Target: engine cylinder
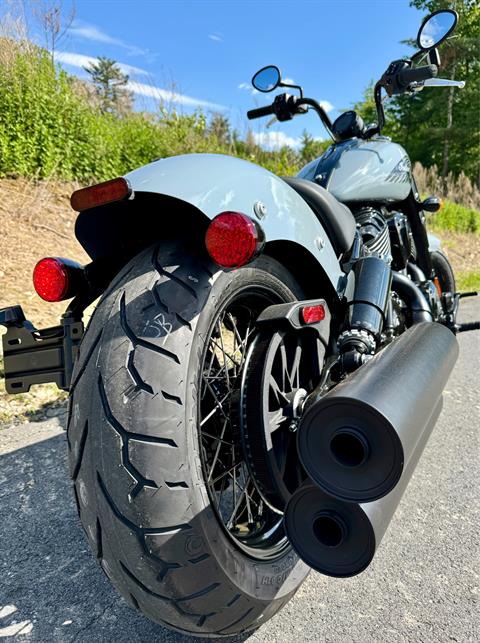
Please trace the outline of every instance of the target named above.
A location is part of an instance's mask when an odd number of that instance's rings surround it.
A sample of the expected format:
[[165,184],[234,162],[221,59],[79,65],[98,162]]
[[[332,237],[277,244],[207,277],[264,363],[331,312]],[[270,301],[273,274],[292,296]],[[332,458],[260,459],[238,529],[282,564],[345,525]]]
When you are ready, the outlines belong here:
[[365,246],[369,254],[380,258],[389,261],[391,260],[391,252],[389,228],[385,218],[380,211],[370,207],[358,209],[354,214],[357,224]]

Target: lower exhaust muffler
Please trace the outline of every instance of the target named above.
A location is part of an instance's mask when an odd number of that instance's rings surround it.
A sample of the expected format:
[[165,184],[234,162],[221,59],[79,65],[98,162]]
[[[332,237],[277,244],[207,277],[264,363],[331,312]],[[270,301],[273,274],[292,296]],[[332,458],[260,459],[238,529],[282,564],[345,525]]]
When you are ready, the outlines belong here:
[[388,494],[398,482],[428,424],[434,410],[437,406],[458,354],[458,344],[454,335],[448,328],[437,323],[423,322],[413,326],[364,365],[326,394],[314,391],[308,398],[298,432],[298,449],[300,458],[309,477],[321,490],[338,499],[354,503],[372,502]]
[[297,490],[290,499],[286,508],[284,522],[287,535],[292,545],[302,560],[318,572],[335,577],[347,577],[359,574],[370,564],[413,473],[440,413],[442,404],[440,399],[407,465],[404,469],[399,482],[389,494],[374,502],[363,504],[344,502],[326,494],[315,485],[308,483]]

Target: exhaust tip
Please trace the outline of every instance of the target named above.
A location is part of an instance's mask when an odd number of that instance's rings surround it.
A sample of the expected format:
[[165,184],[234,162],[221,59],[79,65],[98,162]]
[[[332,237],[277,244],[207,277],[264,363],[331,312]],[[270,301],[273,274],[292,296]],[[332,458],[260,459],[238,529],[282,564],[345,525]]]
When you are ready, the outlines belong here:
[[369,444],[365,437],[359,432],[354,429],[346,428],[337,431],[333,436],[330,442],[330,450],[333,457],[340,465],[347,467],[358,467],[365,463],[369,454]]
[[345,524],[339,515],[333,512],[322,511],[314,521],[312,525],[313,532],[320,544],[326,547],[339,547],[346,537],[347,529]]
[[312,482],[329,495],[348,502],[370,502],[378,499],[389,493],[398,482],[402,473],[404,461],[403,447],[399,437],[391,423],[373,407],[351,397],[327,395],[310,406],[301,420],[297,436],[298,453],[303,466]]
[[284,518],[285,529],[292,546],[303,561],[316,571],[334,577],[347,577],[355,575],[364,570],[372,560],[375,550],[375,537],[371,525],[364,512],[357,504],[338,501],[310,483],[306,483],[293,494],[287,505]]

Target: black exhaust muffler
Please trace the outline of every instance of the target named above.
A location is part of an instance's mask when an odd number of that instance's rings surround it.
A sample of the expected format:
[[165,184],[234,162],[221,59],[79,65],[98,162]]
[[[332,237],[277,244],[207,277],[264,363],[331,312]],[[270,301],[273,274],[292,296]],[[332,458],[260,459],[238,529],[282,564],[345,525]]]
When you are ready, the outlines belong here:
[[398,482],[428,424],[430,418],[439,401],[458,354],[458,345],[454,334],[446,327],[436,323],[423,322],[415,325],[325,395],[315,391],[308,398],[298,432],[298,450],[303,465],[311,480],[329,495],[341,500],[357,503],[374,501],[388,494]]
[[421,436],[408,463],[404,469],[399,482],[391,492],[379,500],[370,503],[360,504],[345,502],[328,495],[311,483],[302,486],[291,497],[286,508],[284,522],[288,538],[299,556],[311,567],[321,573],[336,577],[347,577],[356,575],[365,570],[372,560],[413,473],[440,413],[442,404],[440,399]]

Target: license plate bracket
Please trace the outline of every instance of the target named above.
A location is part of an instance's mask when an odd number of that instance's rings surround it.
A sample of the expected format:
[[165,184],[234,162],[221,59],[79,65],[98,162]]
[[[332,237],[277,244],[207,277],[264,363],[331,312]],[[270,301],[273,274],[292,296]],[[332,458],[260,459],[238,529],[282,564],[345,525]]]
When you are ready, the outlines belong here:
[[77,320],[70,314],[65,314],[61,319],[60,325],[43,329],[35,329],[31,323],[26,320],[21,306],[14,306],[0,310],[0,324],[6,327],[7,331],[2,338],[3,349],[5,386],[8,393],[27,393],[32,385],[54,382],[60,390],[69,390],[74,363],[84,331],[83,322]]

